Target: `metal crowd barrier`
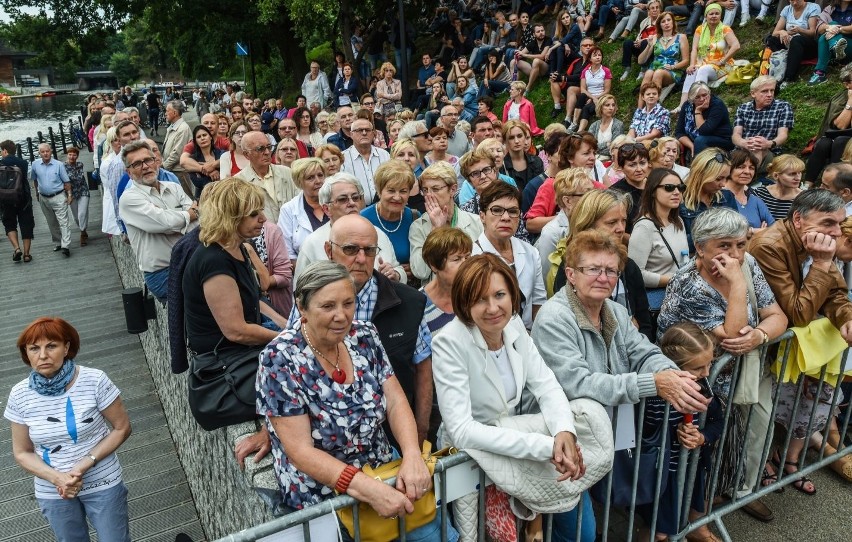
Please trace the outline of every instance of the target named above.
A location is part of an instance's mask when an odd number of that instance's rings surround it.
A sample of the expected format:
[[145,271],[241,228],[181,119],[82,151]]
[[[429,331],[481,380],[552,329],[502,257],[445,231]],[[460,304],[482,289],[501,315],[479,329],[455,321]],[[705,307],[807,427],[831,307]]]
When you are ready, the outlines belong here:
[[[823,430],[823,442],[816,461],[807,465],[808,437],[799,459],[797,472],[790,474],[784,472],[784,462],[792,436],[792,431],[788,431],[779,449],[781,464],[777,469],[777,480],[763,487],[760,473],[749,494],[740,497],[737,490],[732,491],[728,502],[715,507],[712,496],[716,495],[728,429],[734,409],[741,407],[728,400],[725,406],[722,432],[717,442],[706,485],[709,489],[705,514],[692,522],[687,518],[698,473],[701,448],[690,451],[681,446],[677,473],[677,488],[683,488],[675,517],[679,518],[680,531],[669,538],[678,542],[695,529],[713,523],[724,542],[732,542],[723,521],[726,515],[780,488],[793,483],[852,452],[852,445],[842,447],[849,425],[852,407],[847,408],[842,420],[838,420],[841,447],[833,455],[825,456],[828,431],[828,422]],[[352,534],[355,542],[360,542],[361,538],[358,528],[358,501],[349,496],[342,495],[307,508],[221,538],[219,542],[252,542],[292,529],[301,530],[305,542],[311,542],[310,522],[345,507],[353,507],[356,532]],[[448,472],[453,469],[476,471],[478,497],[478,542],[485,542],[485,487],[488,482],[485,474],[465,452],[460,452],[438,460],[435,470],[437,501],[441,514],[441,541],[447,541],[448,503]],[[599,482],[606,487],[607,502],[595,504],[598,535],[603,542],[610,538],[610,520],[615,513],[626,519],[627,527],[625,534],[627,542],[632,542],[635,534],[636,499],[639,481],[639,461],[635,462],[633,473],[630,505],[624,508],[613,506],[610,502],[612,479],[611,473]],[[658,517],[658,505],[662,491],[663,469],[670,469],[666,452],[671,441],[664,438],[656,471],[651,522],[647,526],[654,534]],[[714,362],[709,379],[712,385],[718,375],[728,367],[732,369],[731,396],[740,376],[743,358],[725,354]],[[641,455],[646,402],[644,398],[638,405],[635,456]],[[736,488],[741,488],[744,471],[744,449],[748,444],[748,439],[743,438],[743,449],[738,449],[735,473]],[[760,463],[762,471],[773,445],[773,431],[768,431],[764,438]],[[767,351],[774,352],[771,346],[794,336],[792,331],[788,331],[762,349],[761,362],[765,368]],[[828,382],[835,387],[831,400],[831,413],[836,409],[840,398],[841,374],[837,382]],[[778,405],[780,386],[776,386],[772,396],[772,407],[769,418],[772,429]],[[802,375],[798,381],[792,420],[799,406],[806,377]],[[551,517],[544,516],[544,542],[551,542],[553,523]],[[781,361],[781,374],[785,373],[789,360],[790,342],[784,344]],[[576,533],[581,533],[584,510],[582,498],[578,505]],[[809,415],[807,435],[812,435],[818,401]],[[754,406],[748,406],[743,433],[748,434]],[[400,541],[405,542],[405,518],[400,516]],[[664,412],[664,427],[668,427],[671,410],[667,402]],[[698,428],[703,429],[706,423],[707,413],[701,413]],[[827,381],[824,366],[819,381],[820,388]],[[617,434],[617,417],[613,416],[613,434]],[[849,350],[843,353],[842,368]],[[518,532],[521,538],[523,530],[519,523]],[[394,479],[386,481],[393,485]]]

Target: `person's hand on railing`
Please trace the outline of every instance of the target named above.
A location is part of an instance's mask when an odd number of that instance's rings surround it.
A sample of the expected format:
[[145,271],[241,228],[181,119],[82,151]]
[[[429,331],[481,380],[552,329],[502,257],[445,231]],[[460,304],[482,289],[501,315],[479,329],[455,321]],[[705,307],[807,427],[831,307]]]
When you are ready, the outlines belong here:
[[556,481],[573,480],[579,480],[585,473],[585,467],[582,456],[581,450],[577,444],[575,435],[567,431],[563,431],[554,436],[553,455],[551,461],[560,475]]
[[764,338],[764,334],[758,330],[750,326],[745,326],[739,332],[739,337],[725,339],[720,342],[723,349],[733,354],[738,355],[752,351],[763,343]]
[[[411,500],[403,493],[392,486],[386,484],[382,481],[370,478],[362,473],[358,473],[353,479],[347,493],[360,501],[368,503],[382,518],[395,518],[401,515],[411,514],[414,510],[414,506]],[[399,471],[402,472],[402,466]]]
[[840,331],[841,335],[846,342],[852,347],[852,320],[842,325],[839,331]]
[[705,437],[698,429],[695,425],[680,423],[677,428],[677,436],[679,441],[686,449],[691,450],[699,447],[703,445],[705,441]]
[[424,496],[432,486],[432,477],[421,456],[409,454],[403,457],[399,472],[396,481],[396,488],[401,492],[412,502],[418,500]]
[[678,412],[685,413],[704,412],[711,401],[702,395],[700,386],[695,381],[696,377],[687,371],[673,370],[667,370],[654,375],[658,395],[671,404]]

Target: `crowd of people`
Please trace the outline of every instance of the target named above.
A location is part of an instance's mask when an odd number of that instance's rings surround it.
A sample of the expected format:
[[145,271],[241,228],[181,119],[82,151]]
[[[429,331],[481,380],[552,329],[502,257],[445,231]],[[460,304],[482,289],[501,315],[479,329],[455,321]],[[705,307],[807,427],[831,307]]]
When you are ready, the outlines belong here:
[[[706,498],[746,495],[801,468],[808,446],[845,447],[832,397],[844,406],[851,389],[809,377],[803,389],[763,370],[750,408],[736,402],[730,367],[711,383],[703,382],[721,353],[752,357],[791,326],[810,326],[822,318],[841,345],[852,344],[852,307],[848,285],[852,238],[852,150],[846,151],[852,117],[852,73],[844,71],[807,164],[783,149],[794,123],[794,107],[774,95],[807,58],[820,56],[811,83],[823,83],[830,56],[843,60],[852,16],[848,1],[820,7],[798,0],[781,9],[768,48],[790,51],[783,79],[759,75],[733,117],[710,85],[731,71],[739,45],[731,24],[767,16],[765,4],[568,1],[492,10],[480,2],[442,2],[431,28],[442,36],[440,51],[423,51],[415,85],[399,81],[395,65],[376,53],[364,57],[377,76],[337,55],[328,73],[312,61],[295,105],[254,97],[229,85],[195,91],[190,105],[173,90],[91,98],[85,120],[103,193],[103,232],[129,242],[148,289],[168,309],[172,370],[181,374],[208,353],[253,362],[249,395],[257,401],[245,418],[262,420],[259,431],[235,447],[236,461],[272,453],[284,509],[294,511],[347,492],[387,519],[408,513],[433,484],[420,456],[421,441],[553,464],[561,479],[581,479],[585,468],[569,402],[585,397],[615,409],[648,401],[646,428],[662,424],[665,405],[673,410],[665,434],[672,448],[702,449],[703,466],[735,454],[714,495],[704,494],[706,471],[700,470],[689,518],[702,516]],[[97,530],[118,528],[96,523],[84,495],[122,486],[117,461],[108,485],[90,474],[130,433],[117,390],[102,373],[74,365],[80,339],[65,322],[39,320],[24,331],[17,344],[33,375],[14,388],[5,415],[12,423],[15,460],[35,476],[38,502],[77,499]],[[88,186],[76,148],[60,163],[46,146],[32,165],[14,158],[14,145],[4,140],[0,164],[20,167],[30,180],[18,201],[0,203],[15,263],[32,261],[32,192],[43,209],[57,250],[69,257],[71,216],[76,220],[85,246]],[[81,380],[94,382],[95,405],[114,431],[101,422],[88,450],[77,443],[55,461],[40,453],[68,437],[44,429],[33,404],[53,405]],[[638,24],[639,37],[624,40],[623,82],[634,59],[641,65],[638,104],[629,124],[615,117],[619,104],[611,92],[613,75],[596,44],[615,23],[610,39],[626,38]],[[584,505],[582,525],[570,509],[553,516],[558,540],[594,540],[593,507]],[[671,475],[658,504],[657,540],[678,532],[680,492]],[[550,85],[555,123],[540,127],[527,91],[536,84]],[[505,429],[501,418],[539,412],[547,422],[546,434]],[[402,457],[396,487],[378,483],[360,470]],[[792,435],[788,450],[761,456],[777,424]],[[445,535],[470,540],[470,520],[458,507]],[[679,107],[670,112],[659,103],[664,87],[683,85]],[[742,508],[761,521],[772,521],[774,513],[758,498]],[[424,540],[440,538],[440,516],[417,530]],[[724,449],[717,447],[724,408],[733,412]],[[852,482],[852,456],[831,464],[840,475]],[[50,502],[41,509],[57,534],[63,530]],[[808,495],[818,490],[805,476],[790,485]],[[718,540],[706,526],[691,532],[689,540]],[[501,116],[493,112],[495,94],[509,92]],[[201,122],[193,128],[181,117],[191,104]],[[542,524],[531,522],[526,539],[536,540]],[[352,50],[368,46],[356,31]],[[678,33],[679,18],[688,18],[687,34]],[[699,429],[697,414],[707,411],[708,423]],[[772,419],[774,393],[781,397]]]

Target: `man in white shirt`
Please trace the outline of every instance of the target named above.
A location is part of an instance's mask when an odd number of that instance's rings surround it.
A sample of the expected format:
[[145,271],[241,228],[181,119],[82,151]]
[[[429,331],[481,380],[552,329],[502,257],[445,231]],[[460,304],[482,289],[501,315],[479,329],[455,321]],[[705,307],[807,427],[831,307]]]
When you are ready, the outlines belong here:
[[[329,239],[332,224],[341,217],[351,214],[359,214],[364,205],[363,188],[358,180],[344,171],[326,179],[318,194],[319,201],[329,221],[309,235],[301,246],[293,276],[294,285],[303,270],[312,262],[328,259],[324,246]],[[381,229],[376,229],[380,251],[374,261],[374,268],[392,281],[406,282],[406,274],[404,268],[397,262],[393,246],[386,234]]]
[[172,247],[188,231],[197,226],[200,215],[196,203],[191,200],[177,183],[166,182],[160,183],[158,179],[158,160],[145,141],[136,141],[125,145],[121,153],[121,158],[131,178],[131,184],[122,195],[119,205],[121,216],[127,228],[127,233],[139,267],[143,274],[145,282],[152,294],[165,304],[167,298],[169,269]]
[[245,156],[249,159],[250,164],[234,176],[260,186],[264,191],[265,198],[264,211],[267,219],[277,224],[281,207],[296,196],[300,191],[293,182],[290,167],[270,163],[274,146],[270,144],[265,134],[258,131],[251,131],[242,137],[241,146]]
[[166,105],[165,114],[169,124],[164,142],[163,157],[163,168],[173,173],[178,177],[185,192],[191,197],[194,193],[194,189],[187,172],[180,164],[180,156],[185,145],[192,140],[192,132],[188,124],[182,119],[182,115],[185,111],[185,107],[181,101],[173,100]]
[[352,174],[361,182],[367,203],[372,203],[376,195],[376,190],[373,178],[375,172],[381,164],[390,160],[390,156],[388,152],[373,145],[375,133],[374,125],[368,119],[357,119],[352,122],[351,128],[352,146],[343,151],[344,157],[343,171]]

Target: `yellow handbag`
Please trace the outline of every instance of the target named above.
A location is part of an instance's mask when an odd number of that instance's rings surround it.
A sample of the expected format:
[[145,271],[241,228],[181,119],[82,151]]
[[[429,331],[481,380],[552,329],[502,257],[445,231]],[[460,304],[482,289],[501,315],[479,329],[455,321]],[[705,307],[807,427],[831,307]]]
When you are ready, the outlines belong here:
[[[735,63],[734,69],[730,71],[725,81],[725,83],[729,85],[742,84],[750,84],[753,79],[758,76],[759,66],[759,62],[749,63]],[[739,62],[746,62],[744,61],[736,61]]]
[[[399,538],[399,520],[383,518],[369,505],[365,503],[359,503],[359,518],[361,542],[388,542]],[[406,533],[432,522],[436,516],[436,498],[433,486],[422,498],[414,502],[414,511],[405,517]],[[398,459],[373,469],[368,464],[362,468],[363,473],[378,480],[384,481],[397,476],[403,459]],[[428,441],[424,441],[422,447],[422,457],[430,473],[434,474],[435,466],[439,458],[451,455],[457,451],[453,448],[445,448],[431,455],[431,445]],[[352,506],[337,511],[338,517],[354,539],[354,516]]]

